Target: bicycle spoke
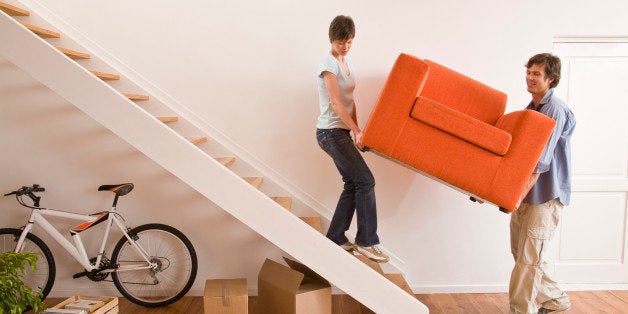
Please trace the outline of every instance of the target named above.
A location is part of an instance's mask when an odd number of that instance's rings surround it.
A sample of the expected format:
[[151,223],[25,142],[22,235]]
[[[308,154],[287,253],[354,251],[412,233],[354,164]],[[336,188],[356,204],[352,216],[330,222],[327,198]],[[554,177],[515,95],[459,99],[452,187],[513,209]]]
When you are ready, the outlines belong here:
[[[175,229],[166,225],[152,224],[139,227],[131,232],[144,253],[148,255],[149,261],[145,261],[135,246],[128,242],[126,236],[119,242],[112,255],[115,262],[119,267],[119,271],[114,272],[113,279],[120,292],[133,302],[146,306],[162,306],[176,301],[188,291],[196,275],[197,263],[195,251],[185,236]],[[131,270],[139,263],[144,265],[146,269],[138,270]]]

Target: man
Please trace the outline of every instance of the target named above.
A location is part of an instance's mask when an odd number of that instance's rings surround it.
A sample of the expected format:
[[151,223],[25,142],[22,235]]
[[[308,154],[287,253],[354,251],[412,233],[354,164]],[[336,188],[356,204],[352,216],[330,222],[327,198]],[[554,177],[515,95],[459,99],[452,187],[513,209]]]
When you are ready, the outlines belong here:
[[[515,263],[511,276],[509,291],[510,313],[548,313],[564,311],[570,307],[569,296],[560,290],[556,282],[551,279],[545,271],[546,263],[544,257],[547,246],[559,222],[563,206],[569,204],[571,191],[570,174],[570,141],[575,125],[575,118],[565,103],[554,95],[554,88],[559,84],[561,67],[560,58],[544,52],[531,57],[526,65],[526,85],[533,99],[525,109],[535,110],[557,121],[554,130],[527,185],[517,210],[512,215],[510,224],[511,238],[511,248]],[[537,310],[537,302],[542,307]]]

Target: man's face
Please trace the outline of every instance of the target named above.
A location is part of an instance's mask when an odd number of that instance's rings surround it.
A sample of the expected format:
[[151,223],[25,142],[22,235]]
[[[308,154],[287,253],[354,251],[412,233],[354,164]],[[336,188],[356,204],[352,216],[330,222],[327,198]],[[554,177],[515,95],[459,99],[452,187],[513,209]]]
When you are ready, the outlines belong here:
[[546,76],[545,69],[545,64],[534,64],[526,70],[526,79],[527,89],[531,94],[543,96],[549,90],[550,86],[554,79]]

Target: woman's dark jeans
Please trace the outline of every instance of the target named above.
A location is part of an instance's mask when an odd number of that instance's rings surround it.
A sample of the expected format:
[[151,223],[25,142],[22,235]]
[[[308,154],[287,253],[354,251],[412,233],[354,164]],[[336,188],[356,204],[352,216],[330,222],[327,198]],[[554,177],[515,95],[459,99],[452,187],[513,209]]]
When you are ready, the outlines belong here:
[[376,204],[374,188],[375,184],[373,175],[352,140],[349,130],[341,129],[317,129],[317,140],[320,146],[333,160],[344,181],[344,188],[341,194],[327,234],[327,237],[339,245],[349,242],[344,232],[349,229],[353,215],[357,210],[357,220],[358,230],[355,240],[356,244],[367,247],[380,243],[377,234],[377,225]]

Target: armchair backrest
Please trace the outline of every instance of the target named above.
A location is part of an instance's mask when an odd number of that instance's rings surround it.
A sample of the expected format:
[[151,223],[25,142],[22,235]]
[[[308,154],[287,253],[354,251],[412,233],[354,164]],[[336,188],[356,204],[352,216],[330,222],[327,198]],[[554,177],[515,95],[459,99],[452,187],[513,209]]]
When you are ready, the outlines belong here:
[[504,114],[507,98],[506,94],[492,88],[470,78],[429,60],[424,60],[429,66],[429,70],[425,84],[419,92],[417,96],[425,97],[457,111],[494,126],[500,116]]

